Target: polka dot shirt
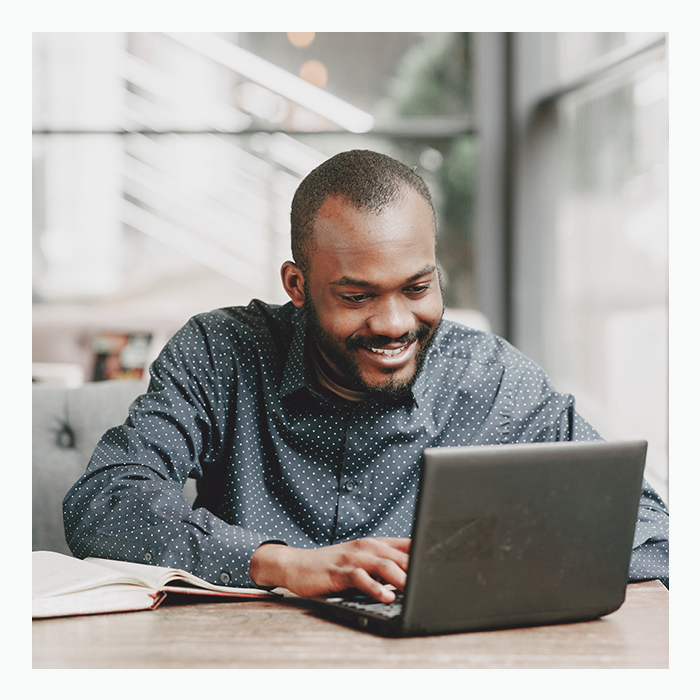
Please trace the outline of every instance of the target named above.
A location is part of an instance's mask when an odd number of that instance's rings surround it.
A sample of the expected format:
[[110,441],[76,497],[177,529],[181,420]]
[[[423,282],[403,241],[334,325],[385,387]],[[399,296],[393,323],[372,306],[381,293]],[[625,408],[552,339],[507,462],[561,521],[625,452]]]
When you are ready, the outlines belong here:
[[[415,505],[420,456],[427,446],[490,445],[523,442],[602,439],[575,411],[573,397],[556,393],[542,370],[501,338],[444,321],[409,398],[389,402],[371,398],[357,404],[341,398],[319,385],[309,357],[305,333],[305,313],[292,305],[270,306],[254,299],[249,306],[223,309],[193,317],[170,341],[152,366],[149,390],[132,404],[125,423],[106,432],[98,445],[86,471],[63,500],[66,538],[76,557],[92,556],[184,568],[207,580],[230,586],[254,586],[247,569],[256,547],[272,540],[307,549],[368,536],[410,536]],[[668,578],[668,512],[657,495],[645,481],[629,579]],[[191,508],[181,491],[188,477],[197,480],[198,497]]]

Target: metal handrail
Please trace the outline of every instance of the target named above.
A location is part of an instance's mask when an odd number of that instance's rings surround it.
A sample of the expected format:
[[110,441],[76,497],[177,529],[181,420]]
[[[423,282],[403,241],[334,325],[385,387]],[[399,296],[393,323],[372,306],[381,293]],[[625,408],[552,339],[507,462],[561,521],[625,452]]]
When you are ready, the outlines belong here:
[[536,104],[536,109],[550,104],[565,95],[580,89],[597,81],[613,70],[643,55],[665,47],[667,43],[667,34],[664,33],[645,43],[621,47],[590,63],[586,69],[574,78],[563,83],[539,98]]

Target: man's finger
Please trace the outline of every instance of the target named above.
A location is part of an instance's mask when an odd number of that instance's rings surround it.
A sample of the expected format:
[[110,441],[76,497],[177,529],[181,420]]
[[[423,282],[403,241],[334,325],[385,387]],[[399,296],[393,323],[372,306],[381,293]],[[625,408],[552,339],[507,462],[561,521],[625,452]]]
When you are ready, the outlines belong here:
[[[384,548],[379,552],[369,551],[359,552],[346,564],[345,575],[349,575],[351,585],[357,587],[357,580],[364,582],[363,591],[384,602],[395,599],[393,594],[388,595],[382,583],[390,584],[399,590],[403,590],[405,586],[408,555],[388,548]],[[390,551],[391,557],[384,556]]]
[[358,567],[352,570],[350,577],[351,581],[350,585],[360,591],[383,603],[389,603],[395,601],[395,593],[389,588],[371,577],[365,569]]
[[398,538],[380,537],[378,538],[371,538],[375,540],[373,541],[381,542],[393,548],[406,553],[410,551],[411,542],[411,538]]
[[395,562],[400,568],[406,571],[408,567],[409,559],[410,540],[398,539],[392,540],[388,538],[379,538],[375,540],[369,539],[356,541],[359,547],[364,550],[366,548],[370,550],[377,557]]

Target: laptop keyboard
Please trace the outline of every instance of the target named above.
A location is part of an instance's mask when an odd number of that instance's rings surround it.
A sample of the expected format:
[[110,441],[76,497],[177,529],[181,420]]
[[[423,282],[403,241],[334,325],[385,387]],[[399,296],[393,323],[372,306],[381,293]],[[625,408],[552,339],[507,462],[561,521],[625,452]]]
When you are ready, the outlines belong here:
[[368,596],[362,595],[354,596],[350,598],[340,597],[326,598],[327,602],[364,612],[375,614],[388,618],[394,618],[402,613],[403,594],[397,593],[395,601],[388,603],[381,603]]

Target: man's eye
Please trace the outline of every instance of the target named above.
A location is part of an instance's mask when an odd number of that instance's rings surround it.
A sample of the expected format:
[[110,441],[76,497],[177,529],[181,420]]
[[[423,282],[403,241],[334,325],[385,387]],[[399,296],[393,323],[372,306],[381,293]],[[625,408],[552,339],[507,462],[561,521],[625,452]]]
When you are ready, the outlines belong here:
[[424,285],[418,285],[411,287],[406,290],[409,294],[413,294],[415,295],[420,294],[426,292],[430,287],[429,283]]
[[343,300],[353,303],[360,303],[370,298],[370,295],[366,294],[361,294],[357,295],[343,295]]

